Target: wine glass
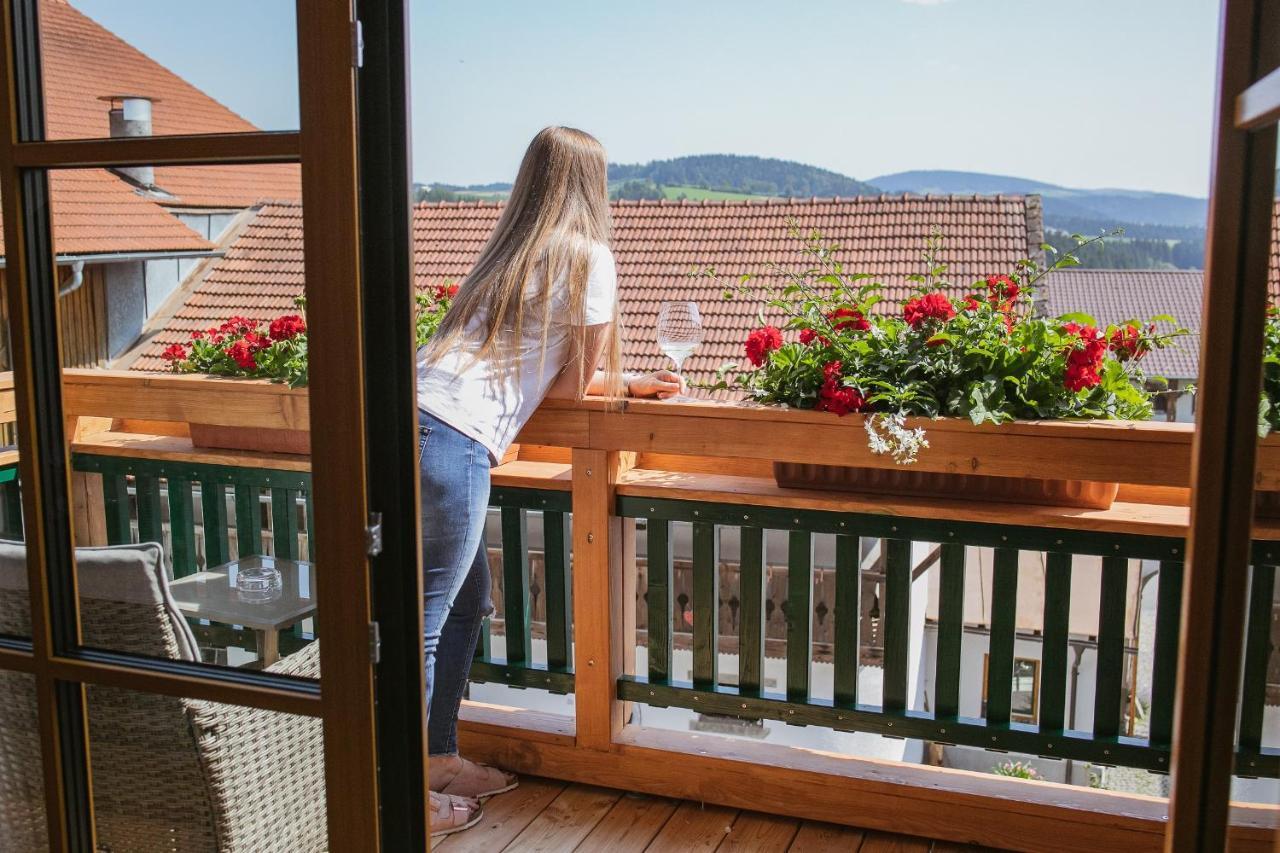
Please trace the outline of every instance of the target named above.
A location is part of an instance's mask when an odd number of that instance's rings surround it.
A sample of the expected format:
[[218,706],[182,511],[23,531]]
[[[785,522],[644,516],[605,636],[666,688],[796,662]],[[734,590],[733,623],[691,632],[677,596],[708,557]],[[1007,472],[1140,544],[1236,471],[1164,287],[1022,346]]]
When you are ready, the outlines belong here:
[[[665,301],[660,304],[657,325],[657,340],[659,348],[674,364],[674,371],[679,377],[684,361],[703,342],[703,327],[697,304],[691,301]],[[687,399],[682,396],[673,399]]]

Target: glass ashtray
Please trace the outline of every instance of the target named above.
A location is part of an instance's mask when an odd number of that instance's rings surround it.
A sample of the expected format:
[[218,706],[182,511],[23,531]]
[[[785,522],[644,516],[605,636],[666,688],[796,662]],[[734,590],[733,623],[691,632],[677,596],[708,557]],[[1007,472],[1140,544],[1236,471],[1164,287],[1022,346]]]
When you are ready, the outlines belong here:
[[238,597],[241,601],[253,603],[266,603],[280,598],[282,594],[282,573],[269,563],[259,558],[242,561],[238,566],[235,583]]

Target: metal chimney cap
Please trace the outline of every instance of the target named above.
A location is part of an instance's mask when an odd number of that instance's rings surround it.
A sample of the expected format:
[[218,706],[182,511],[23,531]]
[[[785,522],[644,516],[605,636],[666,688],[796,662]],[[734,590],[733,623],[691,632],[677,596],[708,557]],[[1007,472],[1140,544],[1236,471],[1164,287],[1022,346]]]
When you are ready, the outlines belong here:
[[111,111],[120,110],[125,121],[150,121],[152,114],[152,106],[158,99],[137,95],[114,95],[100,97],[99,100],[109,102]]

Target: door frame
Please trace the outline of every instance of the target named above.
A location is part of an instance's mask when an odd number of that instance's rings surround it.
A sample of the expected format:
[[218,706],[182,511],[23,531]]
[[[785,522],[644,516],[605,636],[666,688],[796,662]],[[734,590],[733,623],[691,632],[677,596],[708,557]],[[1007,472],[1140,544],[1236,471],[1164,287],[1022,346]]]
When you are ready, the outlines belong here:
[[[421,833],[406,832],[404,822],[382,825],[380,797],[370,553],[370,468],[367,413],[386,398],[386,389],[367,395],[362,242],[373,239],[382,222],[362,223],[354,0],[298,0],[296,10],[300,131],[45,141],[38,19],[40,0],[0,0],[0,183],[8,270],[7,305],[10,323],[31,604],[32,638],[0,641],[0,668],[32,674],[36,687],[50,846],[53,852],[94,850],[91,772],[83,690],[88,683],[323,718],[329,841],[333,850],[426,849],[422,798],[417,804]],[[326,577],[318,592],[318,621],[324,625],[323,683],[86,648],[81,643],[71,521],[69,464],[63,418],[55,252],[50,219],[49,170],[140,164],[211,165],[234,163],[301,163],[303,197],[325,201],[304,206],[304,240],[308,306],[312,412],[323,412],[324,429],[312,432],[312,456],[326,461],[313,471],[318,569]],[[404,735],[422,737],[420,720],[401,714],[396,731],[382,730],[382,742],[396,749],[397,779],[425,776],[425,754],[403,750]],[[421,634],[393,624],[381,632],[382,642],[401,659],[421,652]],[[381,683],[398,698],[421,693],[421,668],[411,689],[401,669]],[[406,417],[400,431],[377,438],[412,448],[414,429]],[[382,10],[403,16],[403,0],[385,0]],[[413,303],[407,287],[398,299],[402,313]],[[398,510],[416,522],[416,503]]]
[[1280,108],[1280,0],[1222,0],[1221,17],[1200,362],[1202,378],[1192,450],[1192,498],[1183,597],[1171,767],[1170,822],[1165,841],[1165,851],[1215,851],[1225,849],[1246,616],[1263,338],[1277,145],[1276,123]]

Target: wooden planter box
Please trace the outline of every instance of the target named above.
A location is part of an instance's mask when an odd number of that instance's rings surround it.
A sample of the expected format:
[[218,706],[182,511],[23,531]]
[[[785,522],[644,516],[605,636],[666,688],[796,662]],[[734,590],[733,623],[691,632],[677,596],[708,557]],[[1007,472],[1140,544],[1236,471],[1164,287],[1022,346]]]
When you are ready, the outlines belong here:
[[916,497],[933,497],[987,502],[992,501],[1099,509],[1109,509],[1118,494],[1120,483],[1077,480],[1051,480],[933,472],[904,467],[898,469],[851,467],[775,462],[773,466],[774,478],[780,487],[803,488]]
[[189,428],[192,445],[197,448],[234,450],[255,452],[309,455],[311,450],[310,434],[309,430],[258,428],[190,423]]

